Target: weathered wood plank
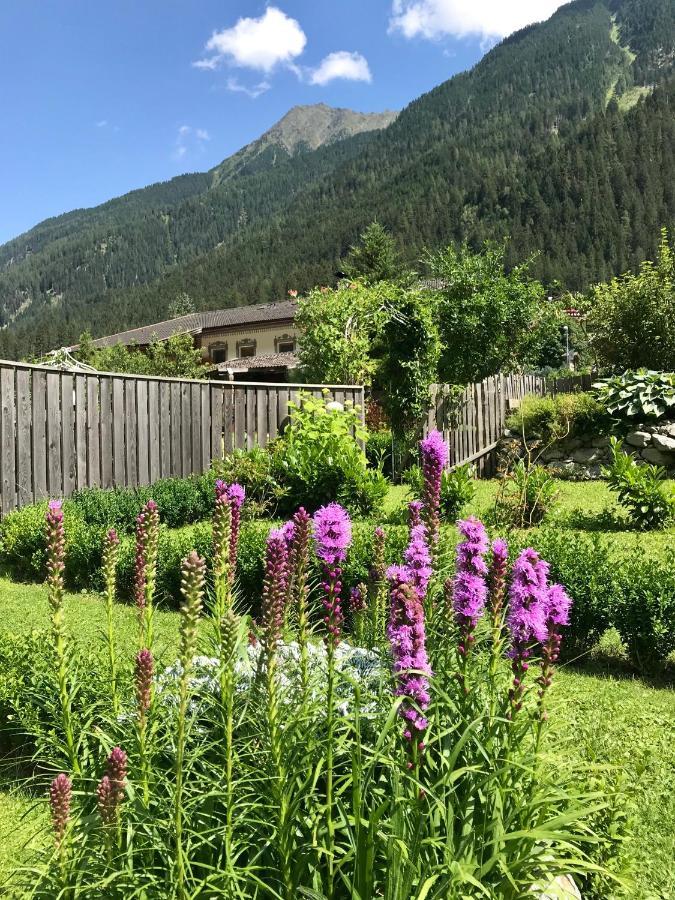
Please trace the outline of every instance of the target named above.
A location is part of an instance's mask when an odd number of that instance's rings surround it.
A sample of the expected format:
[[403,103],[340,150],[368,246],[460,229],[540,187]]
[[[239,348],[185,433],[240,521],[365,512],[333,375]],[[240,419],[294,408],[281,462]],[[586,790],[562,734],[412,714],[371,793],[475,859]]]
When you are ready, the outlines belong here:
[[159,389],[160,438],[160,477],[165,478],[171,476],[171,443],[173,439],[171,423],[171,384],[164,382],[159,382]]
[[191,464],[190,473],[199,473],[201,469],[202,452],[201,445],[201,438],[202,434],[201,425],[201,389],[199,384],[191,384]]
[[171,383],[171,390],[170,420],[171,426],[171,460],[170,473],[172,477],[179,477],[182,473],[182,436],[181,432],[182,420],[182,406],[181,385],[178,383]]
[[181,475],[185,478],[192,470],[192,447],[191,434],[192,436],[191,419],[190,384],[185,383],[181,385]]
[[[137,421],[137,459],[138,485],[145,485],[149,484],[149,430],[148,407],[148,382],[143,380],[135,381],[136,393]],[[127,388],[135,383],[129,382]]]
[[210,433],[211,431],[211,460],[221,460],[223,456],[223,412],[224,388],[212,384],[209,387],[210,392],[211,416]]
[[17,504],[16,440],[15,436],[16,420],[15,371],[13,367],[3,367],[0,371],[0,393],[1,399],[0,422],[1,437],[0,460],[2,471],[2,511],[3,515],[15,509]]
[[48,492],[49,496],[56,498],[63,496],[62,458],[61,451],[61,395],[60,374],[50,372],[47,376],[47,432],[48,464]]
[[161,424],[159,398],[161,382],[153,381],[148,381],[147,387],[148,391],[148,439],[149,445],[148,449],[149,481],[151,485],[161,477],[160,456],[160,428]]
[[253,449],[256,445],[256,413],[259,389],[257,388],[246,388],[246,446],[247,450]]
[[37,370],[32,372],[32,441],[33,475],[34,498],[36,502],[48,497],[48,469],[49,455],[47,439],[47,408],[46,404],[47,386],[47,377],[45,372]]
[[[87,482],[90,487],[97,487],[101,485],[101,465],[100,442],[101,420],[101,409],[99,403],[99,377],[91,375],[86,377],[87,409]],[[105,453],[109,454],[110,450],[106,445]]]
[[71,496],[75,489],[76,485],[77,464],[76,449],[75,420],[74,379],[71,374],[63,373],[61,377],[61,399],[62,433],[63,477],[63,493],[65,497]]
[[112,378],[113,410],[114,454],[114,486],[123,487],[127,484],[126,451],[126,436],[125,381],[120,378]]
[[211,464],[211,427],[210,404],[210,389],[208,383],[200,386],[201,398],[201,415],[200,419],[201,429],[201,445],[202,451],[201,464],[200,468],[202,472],[207,472]]
[[76,467],[76,480],[77,488],[81,489],[88,486],[87,465],[87,375],[75,375],[75,407],[74,411],[75,419]]
[[256,396],[256,402],[257,406],[256,413],[256,422],[257,444],[261,447],[266,447],[268,442],[269,404],[269,393],[267,388],[257,389]]
[[234,407],[234,389],[228,385],[224,390],[223,399],[223,446],[225,455],[231,453],[234,448],[235,444]]
[[16,429],[17,483],[17,505],[20,507],[33,502],[34,498],[33,475],[33,458],[31,438],[32,414],[30,385],[32,372],[25,369],[18,369],[16,375],[16,414],[17,418]]
[[[110,377],[102,376],[100,380],[100,403],[99,407],[100,425],[101,487],[108,489],[115,485],[115,459],[117,454],[115,432],[115,412],[113,408],[113,383]],[[120,416],[122,435],[124,426],[122,409]]]
[[284,386],[281,386],[278,392],[278,429],[281,433],[287,427],[289,419],[289,415],[290,389]]
[[245,388],[233,388],[234,392],[234,449],[244,449],[246,445],[246,418],[247,396]]
[[126,474],[126,487],[138,487],[138,418],[136,388],[136,382],[132,380],[125,380],[125,452]]
[[278,434],[278,391],[276,388],[269,391],[268,406],[268,433],[270,442],[275,440]]

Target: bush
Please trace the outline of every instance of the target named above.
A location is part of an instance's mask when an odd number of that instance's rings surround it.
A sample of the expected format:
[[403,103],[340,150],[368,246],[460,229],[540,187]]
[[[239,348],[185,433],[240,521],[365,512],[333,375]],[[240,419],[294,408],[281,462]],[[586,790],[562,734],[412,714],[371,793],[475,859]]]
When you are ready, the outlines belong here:
[[667,419],[675,418],[675,374],[640,370],[636,372],[628,371],[621,375],[602,380],[594,384],[597,394],[598,400],[615,419],[637,421]]
[[643,530],[651,530],[666,527],[675,515],[675,491],[667,489],[664,483],[666,476],[665,469],[655,465],[637,462],[633,456],[624,452],[622,441],[612,438],[610,446],[612,461],[610,466],[603,468],[603,473],[608,480],[609,486],[617,493],[620,504],[627,510],[634,525]]
[[379,470],[389,477],[393,477],[392,452],[392,434],[390,430],[382,430],[378,431],[369,431],[366,445],[366,455],[368,463],[372,468]]
[[586,393],[563,393],[558,395],[541,397],[526,396],[518,409],[507,418],[507,426],[512,432],[529,437],[537,437],[547,442],[562,439],[568,436],[580,436],[593,435],[604,432],[609,427],[609,418],[604,407],[593,395]]
[[[476,489],[472,466],[465,464],[442,473],[441,488],[441,516],[445,521],[454,523],[460,516],[462,511],[474,498]],[[423,478],[422,471],[419,466],[412,466],[403,475],[403,481],[409,485],[414,496],[418,498],[422,496]]]
[[553,507],[557,496],[557,490],[554,478],[543,466],[533,465],[522,458],[502,480],[495,504],[494,518],[497,525],[513,528],[527,529],[540,524]]
[[287,493],[287,489],[278,481],[272,444],[269,448],[256,447],[249,450],[236,450],[228,455],[221,461],[214,461],[213,466],[217,476],[228,483],[238,483],[245,487],[247,501],[242,512],[250,518],[252,506],[256,515],[274,516],[281,501]]
[[368,469],[365,454],[356,441],[368,438],[357,411],[353,406],[326,402],[323,398],[301,395],[298,404],[290,404],[290,423],[283,436],[273,447],[273,466],[276,477],[286,490],[278,505],[281,515],[290,515],[301,505],[310,511],[336,500],[343,505],[354,515],[369,515],[380,511],[388,489],[387,481],[382,474]]

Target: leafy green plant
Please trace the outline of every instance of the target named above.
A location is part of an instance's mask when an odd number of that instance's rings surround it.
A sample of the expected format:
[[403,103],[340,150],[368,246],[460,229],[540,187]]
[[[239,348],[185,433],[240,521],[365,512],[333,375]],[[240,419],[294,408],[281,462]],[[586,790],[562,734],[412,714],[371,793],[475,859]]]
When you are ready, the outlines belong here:
[[280,511],[290,513],[300,505],[311,511],[334,500],[339,501],[355,514],[368,515],[380,509],[387,491],[387,481],[381,473],[368,469],[366,455],[359,442],[366,442],[367,433],[362,424],[358,409],[351,405],[327,402],[326,397],[317,398],[303,393],[296,404],[290,404],[290,422],[283,436],[274,447],[274,472],[287,491],[280,505]]
[[214,460],[213,469],[217,477],[229,484],[234,483],[242,484],[246,491],[247,502],[243,509],[248,518],[252,518],[251,511],[252,507],[258,517],[266,515],[274,516],[280,503],[288,491],[280,482],[275,471],[274,451],[267,448],[256,447],[249,450],[238,449],[229,454],[222,460]]
[[563,439],[568,436],[595,435],[603,432],[609,424],[608,416],[602,404],[589,393],[564,393],[553,396],[548,395],[543,397],[527,396],[523,399],[520,407],[507,418],[507,426],[511,431],[531,437],[537,437],[548,442]]
[[622,441],[612,437],[610,445],[612,460],[609,466],[603,468],[603,473],[612,489],[617,493],[620,504],[627,510],[634,525],[643,530],[650,530],[662,528],[670,522],[675,514],[675,490],[668,489],[664,483],[666,473],[663,467],[645,463],[638,463],[632,454],[624,453]]
[[597,393],[598,400],[615,419],[626,419],[636,421],[675,418],[675,374],[643,370],[627,371],[622,374],[596,382],[593,386]]
[[530,464],[528,460],[520,459],[507,475],[503,477],[495,502],[494,517],[497,524],[513,528],[530,528],[541,523],[547,514],[553,508],[557,495],[557,487],[554,479],[544,466]]
[[[473,468],[468,463],[443,472],[441,479],[441,492],[440,505],[441,515],[444,521],[454,523],[459,517],[462,511],[474,498],[476,490]],[[422,497],[422,487],[423,477],[421,467],[412,465],[403,475],[403,481],[409,485],[415,497]]]

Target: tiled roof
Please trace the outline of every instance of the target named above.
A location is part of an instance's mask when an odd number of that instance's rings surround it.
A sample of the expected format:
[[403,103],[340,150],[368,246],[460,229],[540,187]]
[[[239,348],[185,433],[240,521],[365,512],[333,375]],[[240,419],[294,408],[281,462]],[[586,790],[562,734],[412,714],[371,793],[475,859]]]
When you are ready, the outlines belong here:
[[232,371],[244,372],[249,370],[275,368],[296,368],[299,362],[297,355],[291,352],[288,352],[233,359],[214,366],[212,371],[215,370],[222,373]]
[[155,340],[163,341],[174,335],[189,333],[195,335],[209,329],[233,327],[266,323],[293,319],[296,311],[296,302],[291,299],[277,303],[262,304],[188,314],[183,316],[96,339],[92,342],[95,347],[108,347],[119,343],[125,345],[133,344],[146,345]]

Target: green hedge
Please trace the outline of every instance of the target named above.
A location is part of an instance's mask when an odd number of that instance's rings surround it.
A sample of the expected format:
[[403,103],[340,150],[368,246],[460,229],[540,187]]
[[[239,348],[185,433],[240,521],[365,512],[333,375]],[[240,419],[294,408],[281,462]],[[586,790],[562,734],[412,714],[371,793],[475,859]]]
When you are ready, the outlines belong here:
[[[634,663],[643,670],[656,669],[675,653],[675,552],[667,553],[663,559],[653,559],[638,551],[622,551],[608,538],[567,529],[543,528],[520,534],[513,540],[512,553],[531,542],[551,564],[553,578],[565,585],[574,600],[572,622],[566,641],[567,656],[587,653],[609,627],[617,628]],[[1,561],[12,576],[25,580],[41,580],[45,577],[44,506],[28,507],[3,522]],[[66,536],[66,585],[71,590],[90,589],[101,590],[101,548],[105,527],[87,524],[73,504],[64,505]],[[161,526],[158,562],[158,595],[164,603],[176,607],[180,599],[180,560],[193,548],[211,561],[211,525],[207,521],[176,529]],[[272,523],[268,521],[251,521],[242,524],[237,576],[241,604],[256,614],[262,589],[265,540]],[[373,522],[354,522],[354,540],[344,571],[344,587],[349,588],[366,579],[372,558]],[[118,578],[121,598],[131,598],[133,581],[133,535],[123,536],[119,553]],[[406,526],[387,525],[387,562],[399,562],[408,537]],[[445,542],[450,554],[457,536],[453,527],[444,527]]]

